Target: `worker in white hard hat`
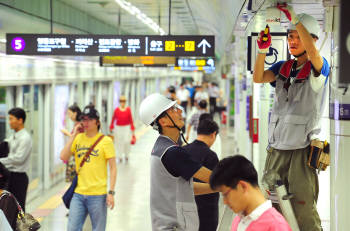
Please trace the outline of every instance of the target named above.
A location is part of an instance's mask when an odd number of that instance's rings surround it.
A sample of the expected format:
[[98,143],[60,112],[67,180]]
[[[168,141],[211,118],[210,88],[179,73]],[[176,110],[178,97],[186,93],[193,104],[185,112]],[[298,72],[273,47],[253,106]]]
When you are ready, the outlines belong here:
[[264,173],[275,171],[279,174],[288,191],[295,196],[290,200],[301,231],[321,231],[321,223],[316,206],[319,191],[316,170],[309,167],[307,163],[310,152],[310,145],[312,140],[316,139],[320,129],[319,123],[322,100],[322,94],[329,75],[330,69],[327,60],[321,56],[315,44],[320,34],[320,26],[315,18],[306,14],[296,14],[291,6],[280,4],[276,7],[283,12],[291,23],[288,33],[288,45],[290,53],[295,59],[280,61],[264,71],[264,64],[265,58],[271,44],[271,37],[269,32],[261,31],[257,42],[259,49],[254,69],[253,79],[255,83],[270,83],[275,89],[275,98],[269,123],[268,140],[269,144]]
[[[154,93],[145,98],[141,103],[139,112],[141,120],[147,125],[151,125],[160,134],[155,143],[151,155],[151,185],[150,200],[152,227],[153,231],[173,230],[182,231],[198,231],[199,227],[199,219],[194,195],[214,193],[208,184],[211,173],[211,171],[193,160],[187,151],[177,144],[180,134],[181,128],[185,125],[181,115],[181,111],[177,106],[176,101],[173,101],[158,93]],[[207,183],[193,182],[193,177]]]

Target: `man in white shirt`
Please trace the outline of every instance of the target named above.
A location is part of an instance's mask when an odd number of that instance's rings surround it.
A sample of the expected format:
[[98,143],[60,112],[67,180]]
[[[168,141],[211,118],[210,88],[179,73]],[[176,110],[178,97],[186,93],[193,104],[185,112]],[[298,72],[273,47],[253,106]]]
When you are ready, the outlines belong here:
[[209,93],[210,109],[210,114],[214,116],[214,114],[217,110],[217,100],[219,99],[220,95],[220,90],[217,83],[213,82],[209,84],[208,93]]
[[185,83],[181,83],[180,87],[179,88],[176,93],[178,100],[179,98],[180,104],[184,109],[187,114],[187,106],[189,105],[191,107],[190,93],[189,90],[184,87]]
[[207,92],[207,91],[204,90],[203,86],[199,85],[196,89],[195,98],[194,97],[196,105],[198,105],[198,103],[202,100],[208,101],[207,102],[208,105],[209,103],[209,96]]
[[272,205],[271,201],[266,200],[259,187],[257,173],[252,163],[244,157],[239,155],[228,157],[220,161],[213,171],[210,180],[211,189],[219,189],[222,193],[224,203],[230,207],[237,215],[233,221],[231,231],[253,231],[257,230],[262,231],[292,231],[286,220],[284,218]]
[[10,171],[10,178],[8,184],[8,190],[14,195],[24,211],[25,211],[25,204],[28,185],[29,181],[28,177],[26,173],[29,169],[30,161],[30,156],[32,148],[32,140],[30,135],[28,131],[24,128],[24,124],[26,117],[25,111],[21,108],[14,108],[8,111],[9,117],[9,124],[11,128],[16,132],[6,140],[9,146],[9,152],[8,156],[4,158],[0,158],[0,162]]

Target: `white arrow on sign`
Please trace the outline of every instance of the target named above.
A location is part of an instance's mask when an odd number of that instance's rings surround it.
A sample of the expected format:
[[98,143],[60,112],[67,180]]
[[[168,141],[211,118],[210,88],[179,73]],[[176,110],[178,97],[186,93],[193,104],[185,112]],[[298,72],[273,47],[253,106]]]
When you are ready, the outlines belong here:
[[197,47],[199,48],[199,47],[203,46],[203,54],[206,54],[206,48],[208,45],[208,48],[211,48],[211,46],[204,38],[198,45]]

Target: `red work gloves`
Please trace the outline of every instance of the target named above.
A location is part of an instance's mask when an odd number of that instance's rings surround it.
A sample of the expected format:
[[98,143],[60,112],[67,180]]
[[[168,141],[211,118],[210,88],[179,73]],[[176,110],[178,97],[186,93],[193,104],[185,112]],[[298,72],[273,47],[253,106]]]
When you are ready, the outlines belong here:
[[290,22],[294,25],[298,24],[299,22],[299,18],[295,13],[292,7],[288,5],[286,3],[282,3],[284,4],[277,3],[277,8],[284,13]]
[[269,27],[267,26],[264,31],[261,31],[257,40],[258,48],[259,46],[258,52],[264,54],[262,53],[267,53],[271,44],[271,37]]

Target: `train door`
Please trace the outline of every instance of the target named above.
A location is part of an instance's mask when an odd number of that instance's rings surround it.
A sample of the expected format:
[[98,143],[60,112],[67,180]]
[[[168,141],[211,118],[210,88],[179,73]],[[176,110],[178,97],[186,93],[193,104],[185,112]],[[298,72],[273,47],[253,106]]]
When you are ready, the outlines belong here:
[[32,150],[30,158],[30,167],[27,173],[29,178],[28,194],[27,201],[34,197],[38,196],[43,187],[43,124],[39,121],[42,121],[43,117],[43,86],[39,85],[23,85],[12,89],[16,91],[14,95],[15,95],[15,106],[23,108],[26,113],[25,128],[30,134],[32,138]]

